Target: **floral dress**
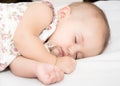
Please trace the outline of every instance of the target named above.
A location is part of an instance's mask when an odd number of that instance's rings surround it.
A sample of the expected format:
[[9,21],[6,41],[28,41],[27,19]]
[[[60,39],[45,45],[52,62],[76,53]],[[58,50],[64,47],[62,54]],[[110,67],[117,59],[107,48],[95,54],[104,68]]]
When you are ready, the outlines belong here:
[[[11,4],[0,3],[0,71],[2,71],[7,67],[8,67],[11,62],[19,55],[20,55],[20,54],[16,48],[15,48],[13,40],[14,33],[19,22],[21,20],[24,13],[28,7],[29,3],[33,3],[31,2],[22,2],[20,3],[9,3]],[[46,41],[49,36],[55,31],[55,27],[56,27],[54,20],[49,27],[45,28],[43,32],[39,35],[41,36],[39,36],[42,41]],[[49,7],[53,8],[51,4],[47,2],[44,3],[46,3],[50,6]]]

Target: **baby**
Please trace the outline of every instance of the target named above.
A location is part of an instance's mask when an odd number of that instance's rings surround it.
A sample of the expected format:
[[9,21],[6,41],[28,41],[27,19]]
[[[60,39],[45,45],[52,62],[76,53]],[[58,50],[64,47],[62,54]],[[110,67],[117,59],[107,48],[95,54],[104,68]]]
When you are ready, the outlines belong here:
[[[64,7],[57,11],[57,14],[54,13],[54,9],[52,5],[48,2],[40,1],[42,2],[21,3],[17,3],[16,8],[14,6],[14,9],[18,9],[10,12],[6,16],[7,11],[5,10],[1,10],[0,15],[0,25],[0,49],[1,47],[0,54],[0,67],[1,71],[5,69],[9,65],[10,69],[15,75],[23,77],[30,77],[28,78],[37,77],[42,83],[46,84],[50,84],[55,83],[61,81],[64,77],[64,73],[68,74],[73,72],[75,68],[76,64],[76,59],[80,59],[88,57],[95,56],[102,53],[104,50],[108,42],[110,33],[108,23],[103,11],[93,4],[90,3],[78,2],[71,3],[70,5]],[[14,5],[3,4],[2,6],[1,4],[1,8],[6,6],[10,8]],[[7,22],[3,22],[5,21],[5,18]],[[1,17],[1,15],[3,16],[5,17]],[[14,24],[14,26],[12,25],[10,24]],[[9,16],[12,15],[14,16]]]

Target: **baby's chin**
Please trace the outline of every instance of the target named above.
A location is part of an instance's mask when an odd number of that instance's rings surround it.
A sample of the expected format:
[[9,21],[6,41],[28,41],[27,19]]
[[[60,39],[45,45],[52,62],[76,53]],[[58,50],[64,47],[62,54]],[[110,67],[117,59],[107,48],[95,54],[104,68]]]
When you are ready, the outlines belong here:
[[56,46],[50,49],[50,53],[56,56],[57,57],[63,57],[62,53],[61,55],[60,47]]
[[53,45],[48,41],[49,42],[45,43],[45,46],[49,52],[57,57],[61,57],[60,52],[60,47],[58,46]]
[[59,57],[59,53],[58,50],[54,49],[55,50],[52,50],[49,52],[57,57]]

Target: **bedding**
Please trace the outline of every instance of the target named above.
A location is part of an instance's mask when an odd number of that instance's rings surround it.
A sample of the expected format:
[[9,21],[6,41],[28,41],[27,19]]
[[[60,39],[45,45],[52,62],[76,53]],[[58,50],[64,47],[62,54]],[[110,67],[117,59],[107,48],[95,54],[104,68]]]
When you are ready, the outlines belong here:
[[[82,60],[77,60],[77,64],[76,69],[73,73],[69,75],[65,75],[64,80],[58,83],[56,83],[49,86],[53,86],[90,86],[120,86],[120,28],[120,1],[98,1],[93,4],[95,4],[101,8],[105,13],[107,17],[109,25],[110,25],[111,35],[110,40],[108,46],[104,52],[103,54],[89,58],[81,59]],[[14,75],[8,70],[5,71],[0,73],[0,86],[45,86],[36,79],[31,79],[18,77]],[[58,3],[62,1],[60,0],[55,0],[53,1],[56,7],[57,6],[63,6],[69,2],[63,4],[63,2],[60,4]],[[71,2],[73,0],[67,0]],[[54,2],[55,1],[57,2]]]

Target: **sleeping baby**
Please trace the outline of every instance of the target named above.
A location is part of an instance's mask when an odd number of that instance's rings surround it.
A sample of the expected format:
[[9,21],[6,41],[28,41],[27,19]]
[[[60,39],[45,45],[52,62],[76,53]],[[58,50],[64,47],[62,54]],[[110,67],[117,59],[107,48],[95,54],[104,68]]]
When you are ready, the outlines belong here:
[[101,9],[91,3],[79,2],[74,2],[68,5],[63,7],[56,12],[55,12],[54,8],[50,2],[44,1],[40,1],[36,2],[28,2],[20,3],[12,4],[14,3],[8,4],[0,4],[0,71],[2,71],[9,67],[12,73],[18,76],[23,77],[33,78],[34,77],[41,81],[42,83],[46,84],[50,84],[55,83],[60,81],[64,79],[64,74],[69,74],[73,72],[75,70],[76,62],[75,60],[98,55],[102,53],[106,47],[109,39],[110,33],[109,26],[106,17]]

